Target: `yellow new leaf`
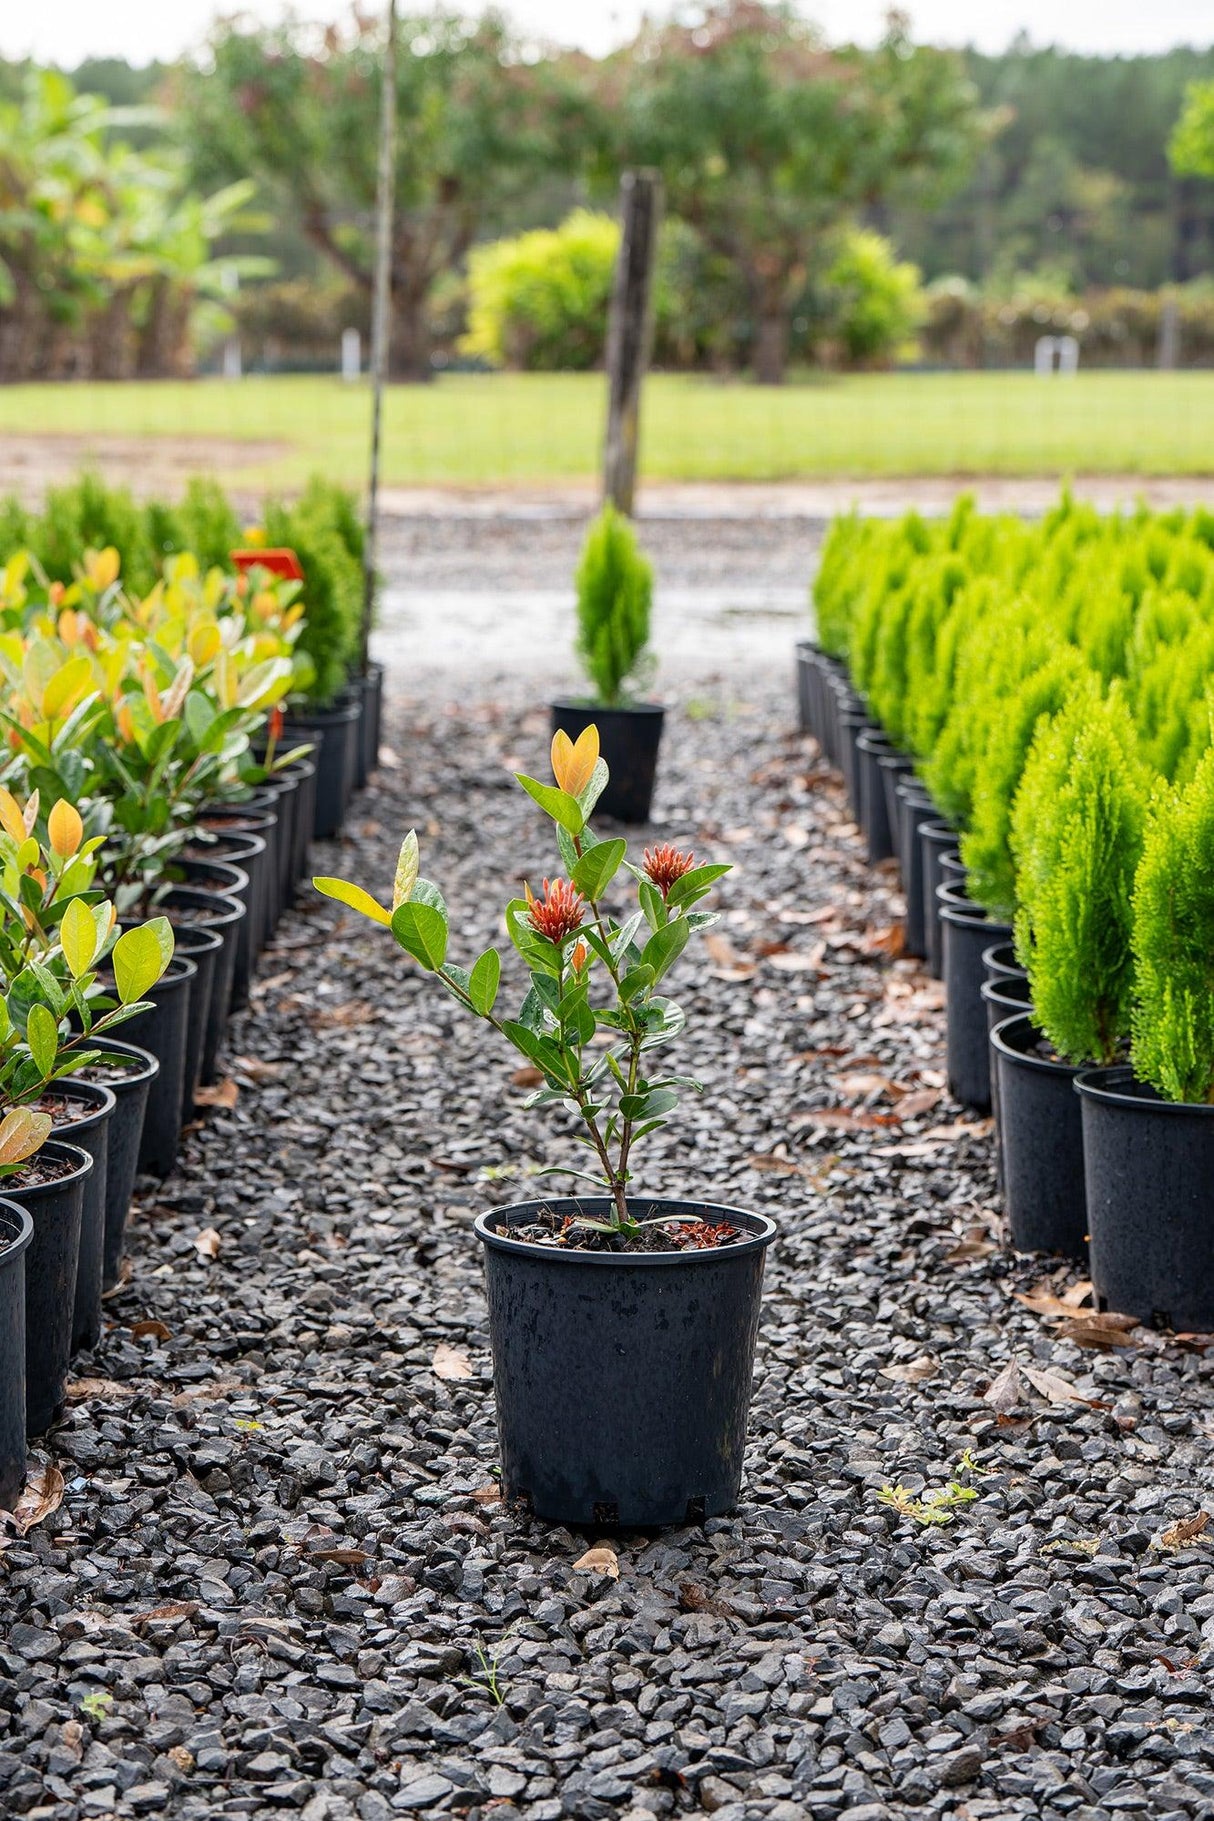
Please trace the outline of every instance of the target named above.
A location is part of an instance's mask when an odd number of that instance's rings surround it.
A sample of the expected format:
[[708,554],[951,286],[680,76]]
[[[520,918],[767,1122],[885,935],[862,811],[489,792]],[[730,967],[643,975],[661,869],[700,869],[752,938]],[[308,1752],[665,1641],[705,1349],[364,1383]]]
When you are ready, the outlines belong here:
[[79,979],[91,966],[99,945],[99,935],[96,921],[92,911],[82,899],[75,898],[68,904],[60,924],[60,944],[74,978]]
[[48,836],[52,850],[59,858],[70,859],[78,850],[84,838],[84,826],[79,813],[75,807],[64,799],[59,799],[51,809],[48,819]]
[[384,926],[391,925],[391,913],[378,903],[371,895],[358,885],[340,879],[327,877],[314,877],[313,884],[318,891]]
[[27,836],[22,811],[15,798],[7,788],[0,787],[0,826],[9,837],[20,846]]

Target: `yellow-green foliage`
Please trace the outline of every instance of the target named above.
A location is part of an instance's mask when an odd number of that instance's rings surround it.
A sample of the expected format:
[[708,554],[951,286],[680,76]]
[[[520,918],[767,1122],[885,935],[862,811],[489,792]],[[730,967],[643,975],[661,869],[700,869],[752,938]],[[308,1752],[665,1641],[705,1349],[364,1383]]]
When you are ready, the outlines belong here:
[[579,208],[555,230],[537,229],[473,249],[468,258],[469,326],[459,349],[494,366],[536,370],[589,368],[601,361],[620,229],[611,216]]
[[652,591],[652,568],[640,551],[631,522],[608,503],[590,527],[583,548],[577,576],[578,653],[600,703],[607,707],[619,703],[630,680],[634,679],[648,645]]
[[1132,1058],[1136,1074],[1172,1101],[1205,1102],[1214,1099],[1214,753],[1206,753],[1185,790],[1162,793],[1150,816],[1133,899],[1133,946],[1135,965],[1135,997]]
[[1104,699],[1088,687],[1039,729],[1022,773],[1012,816],[1011,847],[1015,857],[1019,895],[1015,924],[1017,954],[1028,972],[1036,1020],[1059,1053],[1070,1062],[1112,1062],[1129,1034],[1132,998],[1131,895],[1141,853],[1148,787],[1132,720],[1119,691]]

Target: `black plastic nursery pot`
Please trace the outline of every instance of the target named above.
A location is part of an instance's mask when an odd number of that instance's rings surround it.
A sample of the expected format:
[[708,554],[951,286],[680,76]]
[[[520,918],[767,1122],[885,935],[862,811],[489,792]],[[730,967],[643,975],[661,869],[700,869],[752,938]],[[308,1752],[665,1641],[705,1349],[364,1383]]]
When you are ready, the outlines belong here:
[[892,748],[888,749],[877,758],[892,854],[898,861],[900,874],[902,870],[902,860],[900,840],[900,802],[898,787],[902,780],[912,774],[912,761],[908,756]]
[[765,1216],[690,1201],[661,1199],[645,1206],[644,1217],[727,1221],[748,1236],[730,1247],[691,1252],[622,1253],[566,1251],[511,1239],[509,1231],[544,1212],[602,1217],[611,1206],[605,1198],[541,1200],[483,1214],[474,1223],[484,1248],[504,1496],[528,1500],[535,1514],[549,1521],[580,1525],[640,1527],[691,1523],[732,1510],[740,1487],[766,1249],[776,1232]]
[[174,1168],[181,1133],[191,995],[197,967],[189,957],[174,955],[165,974],[147,995],[151,1007],[124,1025],[123,1030],[159,1060],[159,1072],[150,1084],[138,1159],[138,1171],[163,1178]]
[[34,1230],[30,1214],[13,1201],[0,1199],[0,1509],[11,1511],[24,1484],[26,1473],[26,1261]]
[[[187,1043],[187,1066],[191,1103],[197,1086],[215,1081],[217,1057],[226,1034],[247,911],[241,899],[198,892],[188,887],[175,887],[157,903],[176,925],[179,950],[195,961],[201,978],[207,966],[211,975],[191,998],[190,1027]],[[208,959],[188,931],[218,935],[221,940]],[[194,1001],[206,998],[200,1012]]]
[[159,1071],[159,1062],[150,1052],[132,1044],[107,1038],[103,1039],[105,1056],[120,1059],[116,1064],[101,1063],[88,1067],[79,1079],[104,1085],[114,1094],[115,1104],[108,1127],[102,1286],[105,1291],[116,1285],[120,1273],[126,1226],[136,1178],[139,1152],[150,1085]]
[[241,818],[225,819],[208,811],[203,824],[208,830],[229,831],[228,838],[242,840],[248,846],[258,842],[256,849],[248,852],[240,864],[250,877],[246,892],[230,894],[244,903],[247,914],[237,933],[237,951],[234,966],[231,1003],[234,1010],[247,1005],[249,989],[262,943],[262,933],[266,927],[266,901],[269,891],[269,871],[276,863],[277,817],[267,812],[246,810]]
[[360,708],[357,702],[340,702],[327,709],[293,710],[284,726],[281,743],[287,749],[306,742],[314,746],[312,761],[316,768],[314,809],[311,836],[315,839],[331,838],[340,828],[353,783],[351,764],[350,731],[359,720]]
[[1027,972],[1017,959],[1014,945],[1010,942],[994,944],[983,953],[983,964],[989,981],[1008,979],[1027,979]]
[[862,803],[860,769],[859,740],[864,733],[875,730],[865,708],[854,697],[840,707],[839,716],[841,746],[840,751],[840,767],[843,778],[846,796],[854,819],[861,826]]
[[190,991],[181,1115],[183,1126],[194,1115],[196,1095],[201,1084],[202,1060],[219,965],[225,944],[223,930],[187,923],[177,925],[175,952],[192,960],[197,971]]
[[808,639],[797,640],[795,651],[796,683],[799,731],[821,739],[820,698],[817,687],[819,676],[817,660],[819,649],[815,641]]
[[285,903],[293,902],[297,885],[309,872],[309,846],[315,811],[314,799],[315,793],[316,770],[310,759],[300,759],[286,769],[286,774],[295,777],[298,787],[296,799],[297,807],[287,855],[288,883]]
[[957,1100],[979,1111],[990,1112],[991,1090],[988,1022],[981,992],[984,981],[982,954],[993,940],[1010,936],[1010,926],[990,921],[977,905],[943,902],[939,913],[943,932],[943,973],[946,1003],[946,1053],[949,1090]]
[[968,897],[968,875],[967,870],[958,850],[946,850],[940,854],[940,883],[961,892],[963,896]]
[[1020,1012],[998,1022],[990,1038],[993,1070],[998,1095],[1004,1205],[1010,1243],[1016,1250],[1055,1253],[1081,1262],[1087,1260],[1087,1218],[1081,1108],[1073,1087],[1080,1070],[1052,1056],[1030,1016]]
[[599,801],[596,813],[626,824],[643,824],[649,822],[665,708],[658,703],[641,703],[612,708],[561,699],[551,705],[552,732],[563,731],[575,742],[588,725],[598,726],[601,754],[611,773],[608,784]]
[[67,1077],[56,1083],[46,1101],[64,1103],[61,1108],[42,1103],[55,1119],[51,1136],[80,1147],[90,1155],[94,1166],[84,1183],[74,1297],[71,1339],[71,1353],[93,1347],[100,1337],[101,1329],[109,1131],[117,1099],[108,1087],[82,1078]]
[[363,747],[362,774],[364,780],[379,768],[381,739],[384,668],[377,660],[368,661],[364,679]]
[[980,992],[986,1008],[988,1033],[993,1031],[1001,1021],[1032,1009],[1031,990],[1026,976],[1000,976],[993,980],[989,976],[982,981]]
[[857,761],[860,805],[859,821],[866,838],[868,862],[874,866],[894,855],[893,835],[888,816],[881,763],[882,759],[892,755],[892,749],[887,738],[881,732],[867,731],[857,737]]
[[1074,1081],[1081,1105],[1090,1271],[1098,1308],[1130,1314],[1147,1324],[1180,1332],[1214,1331],[1214,1105],[1163,1101],[1152,1087],[1136,1080],[1128,1064],[1081,1070]]
[[40,1435],[63,1413],[70,1354],[85,1182],[94,1168],[93,1157],[79,1145],[51,1138],[21,1174],[5,1179],[5,1199],[15,1202],[30,1215],[34,1230],[26,1255],[25,1289],[26,1385],[26,1434]]
[[902,882],[906,905],[904,936],[904,947],[908,955],[921,958],[926,954],[926,934],[923,883],[924,850],[918,833],[923,824],[937,819],[935,808],[916,781],[904,778],[898,786],[899,846]]
[[942,880],[940,862],[945,853],[956,852],[957,838],[956,830],[948,823],[940,819],[920,821],[919,836],[922,865],[921,901],[924,924],[924,951],[929,973],[938,979],[943,977],[943,940],[939,914],[940,908],[936,895]]

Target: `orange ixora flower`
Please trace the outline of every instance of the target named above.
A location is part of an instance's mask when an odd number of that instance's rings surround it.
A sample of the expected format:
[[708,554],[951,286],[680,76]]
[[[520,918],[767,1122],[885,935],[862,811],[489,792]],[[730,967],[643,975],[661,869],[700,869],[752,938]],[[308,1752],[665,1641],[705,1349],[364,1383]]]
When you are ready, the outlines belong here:
[[538,900],[531,892],[529,886],[524,887],[528,906],[528,918],[534,930],[555,945],[580,926],[584,912],[584,900],[568,881],[559,878],[553,881],[544,880],[544,897]]
[[643,851],[643,869],[648,879],[658,888],[665,899],[674,883],[692,869],[695,863],[694,854],[681,852],[670,844],[664,843]]
[[563,729],[554,734],[551,746],[551,761],[553,773],[559,788],[570,796],[578,797],[589,783],[600,755],[599,729],[593,724],[589,724],[574,743]]

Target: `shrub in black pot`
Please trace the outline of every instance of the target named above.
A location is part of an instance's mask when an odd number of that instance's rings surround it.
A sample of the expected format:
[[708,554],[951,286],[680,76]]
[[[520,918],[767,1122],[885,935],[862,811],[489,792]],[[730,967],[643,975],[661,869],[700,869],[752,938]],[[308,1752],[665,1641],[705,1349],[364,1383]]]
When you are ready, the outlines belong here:
[[697,1200],[653,1197],[635,1187],[636,1145],[673,1113],[688,1080],[663,1071],[656,1052],[683,1027],[683,1016],[660,989],[691,936],[715,919],[696,908],[728,867],[702,864],[669,844],[646,850],[642,866],[629,868],[637,884],[638,913],[621,926],[603,896],[627,858],[623,839],[596,840],[587,823],[608,779],[593,728],[574,746],[559,730],[553,741],[554,786],[521,777],[525,790],[555,822],[563,876],[507,906],[506,928],[529,973],[530,987],[517,1018],[497,1014],[501,960],[490,948],[467,969],[447,963],[448,917],[438,888],[419,877],[416,835],[403,843],[390,909],[348,881],[317,879],[318,889],[390,928],[397,942],[456,1002],[502,1034],[543,1079],[529,1104],[576,1109],[579,1131],[595,1191],[587,1198],[557,1198],[483,1212],[475,1226],[485,1252],[504,1495],[527,1500],[537,1516],[564,1523],[635,1526],[692,1522],[730,1510],[739,1491],[765,1250],[775,1230],[765,1217]]
[[0,1199],[0,1509],[12,1510],[26,1479],[26,1299],[25,1282],[26,1260],[33,1233],[33,1222],[27,1210],[11,1200]]
[[875,865],[894,855],[893,831],[889,820],[881,763],[883,759],[892,756],[892,749],[886,737],[877,730],[867,730],[857,737],[857,771],[860,807],[859,822],[865,836],[869,863]]
[[117,1100],[108,1087],[76,1077],[62,1077],[36,1105],[53,1119],[52,1135],[86,1151],[94,1164],[84,1183],[75,1283],[71,1337],[71,1353],[94,1347],[101,1332],[109,1127]]
[[1012,837],[1019,891],[1015,945],[1028,970],[1023,983],[1005,977],[984,990],[1007,1001],[1017,989],[1028,993],[1035,1011],[1032,1026],[1014,1017],[991,1038],[997,1088],[1004,1199],[1011,1241],[1020,1250],[1044,1250],[1084,1261],[1089,1223],[1086,1201],[1083,1120],[1073,1084],[1086,1064],[1111,1064],[1123,1055],[1130,1028],[1132,997],[1131,896],[1142,849],[1147,787],[1132,726],[1119,700],[1095,701],[1083,696],[1039,730],[1024,771],[1013,814]]
[[603,815],[628,824],[649,822],[665,708],[657,703],[633,700],[628,691],[647,666],[653,571],[640,551],[631,522],[608,504],[588,530],[577,574],[577,654],[595,693],[592,699],[560,699],[551,705],[552,728],[576,742],[595,725],[609,774],[599,807]]
[[1148,819],[1143,854],[1135,879],[1132,916],[1133,984],[1131,1064],[1088,1070],[1079,1075],[1092,1280],[1099,1307],[1120,1310],[1157,1326],[1204,1332],[1214,1328],[1214,890],[1214,751],[1207,751],[1185,791],[1155,799]]
[[919,832],[924,823],[937,820],[934,804],[915,778],[904,776],[897,786],[899,829],[899,847],[903,889],[906,902],[904,945],[907,955],[920,958],[925,957],[927,939],[924,905],[924,851]]
[[929,973],[936,979],[943,976],[943,941],[938,893],[943,880],[941,861],[946,854],[956,851],[957,833],[950,823],[938,819],[926,819],[919,822],[919,836],[922,866],[921,873],[921,901],[923,920],[924,950]]
[[987,918],[981,907],[966,901],[944,886],[937,892],[942,901],[940,919],[943,935],[943,972],[946,1002],[946,1050],[949,1091],[962,1103],[984,1112],[990,1111],[991,1097],[988,1025],[982,991],[984,976],[982,953],[994,940],[1011,934],[1010,925],[1000,925]]
[[149,1088],[138,1162],[138,1171],[163,1178],[173,1171],[181,1135],[190,1011],[190,993],[196,970],[193,960],[175,955],[162,977],[147,995],[148,1004],[132,1023],[129,1035],[158,1059],[159,1071]]
[[43,1434],[64,1412],[67,1374],[71,1355],[76,1283],[85,1184],[94,1167],[92,1156],[82,1148],[59,1140],[46,1141],[19,1171],[4,1178],[4,1195],[29,1212],[34,1230],[26,1260],[26,1432],[32,1436]]

